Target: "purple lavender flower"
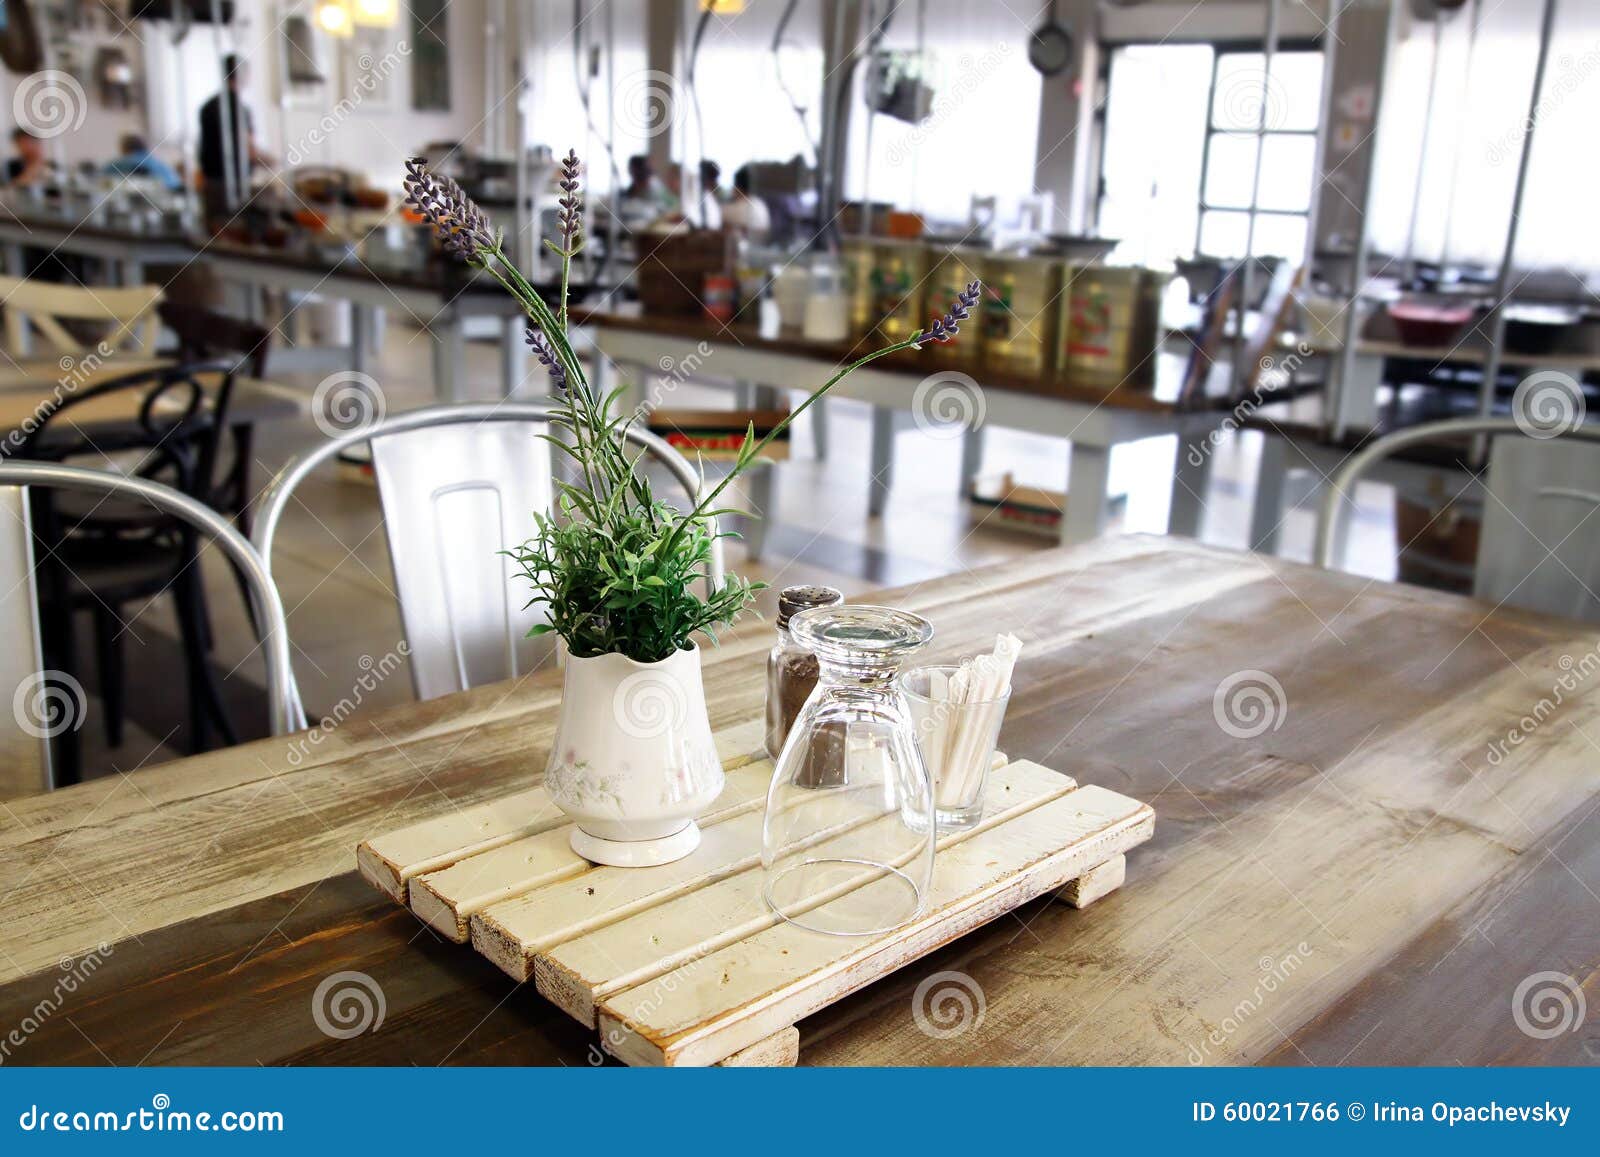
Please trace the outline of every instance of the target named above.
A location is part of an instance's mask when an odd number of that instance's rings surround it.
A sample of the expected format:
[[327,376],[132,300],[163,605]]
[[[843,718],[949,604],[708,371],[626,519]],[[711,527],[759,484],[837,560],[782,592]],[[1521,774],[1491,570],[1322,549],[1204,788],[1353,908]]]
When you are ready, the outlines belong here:
[[579,180],[579,160],[574,149],[569,149],[568,155],[562,160],[559,186],[563,194],[558,200],[559,207],[557,217],[563,241],[562,248],[569,255],[576,252],[582,243],[582,199]]
[[550,377],[554,388],[559,393],[566,389],[566,370],[558,358],[545,335],[537,329],[530,326],[525,331],[526,341],[540,362],[546,369]]
[[918,340],[931,340],[941,342],[949,342],[958,334],[959,323],[969,318],[971,308],[977,304],[981,290],[981,282],[976,280],[968,285],[964,291],[960,293],[950,311],[941,318],[936,318],[927,332]]
[[486,250],[496,249],[498,243],[487,216],[465,193],[455,180],[435,174],[427,168],[425,158],[411,158],[406,163],[407,175],[405,179],[406,203],[432,227],[448,253],[465,262],[472,263],[484,258]]

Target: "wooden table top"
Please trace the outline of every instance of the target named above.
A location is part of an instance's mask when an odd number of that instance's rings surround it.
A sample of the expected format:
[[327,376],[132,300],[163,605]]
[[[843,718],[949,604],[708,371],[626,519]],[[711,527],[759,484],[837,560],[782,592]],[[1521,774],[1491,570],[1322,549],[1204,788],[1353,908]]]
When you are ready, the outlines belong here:
[[[929,661],[986,649],[997,629],[1014,629],[1026,642],[1002,739],[1004,750],[1153,803],[1157,836],[1129,860],[1126,886],[1084,911],[1037,901],[801,1023],[803,1063],[1586,1063],[1593,1034],[1530,1035],[1516,1027],[1512,994],[1534,973],[1566,973],[1593,992],[1600,961],[1600,642],[1591,628],[1177,540],[1131,537],[1036,555],[881,595],[930,616],[938,632]],[[530,785],[541,773],[557,711],[559,677],[548,672],[346,722],[320,739],[271,739],[14,802],[0,810],[0,1024],[28,1026],[6,1063],[587,1063],[593,1035],[467,948],[442,941],[354,874],[359,839]],[[758,717],[770,624],[750,621],[706,657],[707,698],[718,729]],[[338,971],[364,972],[384,993],[382,1026],[347,1040],[324,1035],[311,1014],[317,984]],[[986,1014],[970,1032],[937,1040],[917,1028],[911,994],[926,976],[961,971],[982,989]],[[1263,716],[1232,693],[1264,689]]]

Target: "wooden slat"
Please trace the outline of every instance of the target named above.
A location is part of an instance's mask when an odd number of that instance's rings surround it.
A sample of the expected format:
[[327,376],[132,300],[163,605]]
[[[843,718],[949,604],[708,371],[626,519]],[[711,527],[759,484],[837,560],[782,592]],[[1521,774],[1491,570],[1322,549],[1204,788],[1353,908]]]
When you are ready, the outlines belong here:
[[[647,869],[603,867],[487,905],[471,913],[469,933],[474,947],[517,981],[532,979],[536,953],[751,867],[759,858],[765,781],[759,793],[749,808],[731,809],[713,826],[702,825],[702,844],[693,854],[671,864]],[[1009,761],[997,751],[993,770],[998,770]],[[1072,781],[1063,775],[1063,791]]]
[[[464,944],[469,938],[469,922],[472,915],[493,904],[590,870],[594,866],[570,848],[571,825],[563,822],[562,826],[461,859],[444,869],[423,874],[410,881],[409,902],[416,915],[448,938]],[[702,829],[761,807],[771,776],[772,764],[764,759],[727,771],[725,788],[710,809],[697,819]]]
[[[604,998],[598,1025],[605,1048],[632,1064],[707,1065],[750,1045],[1034,897],[1043,894],[1150,837],[1155,815],[1146,804],[1092,785],[1077,789],[944,848],[936,860],[929,909],[909,926],[873,939],[823,936],[784,922],[690,960],[648,982]],[[881,880],[867,887],[898,886],[894,880]]]
[[[594,1025],[596,1005],[612,994],[658,978],[695,959],[761,931],[777,920],[762,900],[763,875],[757,863],[758,843],[740,847],[742,871],[725,871],[726,878],[702,886],[566,942],[533,952],[535,981],[540,993],[584,1023]],[[950,847],[1058,797],[1074,786],[1066,777],[1035,763],[1014,763],[991,776],[986,795],[985,815],[977,828],[944,836],[940,848]]]
[[1126,881],[1126,857],[1120,854],[1091,869],[1067,884],[1059,894],[1059,898],[1073,908],[1082,909],[1116,890]]
[[[408,904],[407,884],[414,876],[436,871],[483,852],[538,835],[566,823],[565,815],[551,801],[542,786],[419,822],[397,831],[365,840],[357,848],[357,866],[364,878],[402,904]],[[715,739],[725,770],[744,766],[758,758],[759,728],[753,723],[721,733]]]

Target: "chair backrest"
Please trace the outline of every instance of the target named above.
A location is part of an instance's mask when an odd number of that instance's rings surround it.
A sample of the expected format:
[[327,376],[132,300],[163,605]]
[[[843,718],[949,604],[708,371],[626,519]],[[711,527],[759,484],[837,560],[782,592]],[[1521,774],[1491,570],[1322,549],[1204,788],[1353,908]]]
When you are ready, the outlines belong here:
[[116,465],[118,472],[162,483],[196,497],[203,497],[216,454],[216,444],[227,421],[235,378],[233,365],[221,362],[146,368],[46,401],[31,424],[17,454],[22,458],[66,462],[75,457],[89,456],[98,470]]
[[1600,424],[1582,424],[1553,436],[1530,437],[1526,423],[1508,417],[1454,419],[1422,424],[1381,437],[1350,458],[1333,476],[1323,494],[1314,558],[1319,566],[1332,567],[1339,514],[1360,478],[1378,461],[1410,446],[1480,435],[1514,435],[1493,438],[1485,484],[1487,492],[1474,575],[1474,595],[1497,603],[1576,618],[1600,618],[1600,599],[1593,594],[1600,581],[1600,520],[1589,517],[1600,503],[1600,449],[1579,442],[1600,442]]
[[101,340],[112,350],[153,349],[157,322],[156,308],[164,296],[160,286],[143,286],[126,288],[78,287],[0,275],[0,304],[4,305],[8,348],[14,358],[31,355],[33,331],[45,338],[54,353],[76,355],[88,353],[88,346],[62,325],[62,321],[105,322],[109,330]]
[[[283,609],[276,589],[258,553],[236,529],[213,510],[172,488],[142,479],[52,463],[0,461],[0,505],[18,516],[0,521],[0,592],[0,624],[26,630],[14,645],[8,635],[6,676],[17,675],[15,706],[12,722],[24,738],[7,731],[3,748],[7,753],[33,739],[40,786],[49,786],[47,739],[64,723],[60,711],[77,712],[65,725],[81,724],[82,705],[61,702],[61,683],[51,686],[41,680],[31,538],[26,488],[75,491],[100,496],[143,500],[213,540],[231,560],[249,592],[266,665],[271,729],[276,736],[293,730],[288,636]],[[31,672],[21,670],[21,659],[31,664]],[[30,703],[42,705],[31,711],[19,709]]]
[[[313,469],[354,445],[370,442],[416,695],[425,699],[531,670],[545,650],[526,638],[528,628],[545,620],[541,608],[527,608],[512,561],[496,552],[516,547],[532,535],[532,513],[550,509],[553,490],[549,444],[543,438],[556,404],[530,402],[451,405],[410,411],[333,438],[287,464],[270,485],[257,511],[254,540],[268,567],[278,522],[298,486]],[[630,426],[626,439],[666,466],[694,502],[702,492],[702,478],[683,455],[649,431]],[[715,539],[707,578],[715,588],[723,579],[722,541]]]
[[241,358],[241,369],[252,378],[265,379],[272,331],[259,324],[201,306],[172,301],[162,301],[156,309],[161,323],[177,337],[180,356],[185,361],[215,360],[225,355],[236,355]]

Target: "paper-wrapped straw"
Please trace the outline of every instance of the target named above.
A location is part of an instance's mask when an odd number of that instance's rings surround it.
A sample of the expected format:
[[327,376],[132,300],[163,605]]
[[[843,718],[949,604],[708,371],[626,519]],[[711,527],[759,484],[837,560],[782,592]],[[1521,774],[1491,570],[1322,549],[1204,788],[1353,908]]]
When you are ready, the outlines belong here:
[[[938,764],[939,771],[928,768],[936,784],[936,801],[941,807],[954,808],[968,805],[987,768],[987,753],[982,750],[996,723],[995,715],[1005,710],[1004,697],[1009,693],[1011,678],[1022,643],[1011,633],[998,636],[992,653],[967,660],[949,682],[944,700],[951,706],[942,712],[934,708],[940,723],[936,733],[943,743],[927,749],[939,752],[930,761]],[[961,709],[973,704],[980,705],[975,711]]]

